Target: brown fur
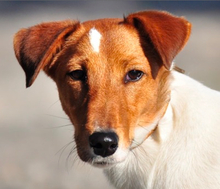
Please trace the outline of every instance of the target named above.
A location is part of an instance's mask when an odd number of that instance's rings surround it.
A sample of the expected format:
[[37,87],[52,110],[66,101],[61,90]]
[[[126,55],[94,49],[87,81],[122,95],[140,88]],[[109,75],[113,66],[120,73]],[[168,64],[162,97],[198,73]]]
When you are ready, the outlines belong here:
[[[150,48],[153,48],[157,51],[153,52],[154,56],[160,55],[156,58],[160,58],[159,62],[162,66],[162,64],[168,69],[170,68],[172,61],[179,51],[183,48],[189,37],[191,30],[191,24],[183,18],[176,17],[166,12],[162,12],[159,14],[155,11],[143,11],[145,12],[140,12],[132,14],[125,18],[125,22],[131,23],[138,29],[141,40],[142,39],[146,42],[141,44],[144,46],[150,46]],[[147,57],[152,57],[152,51],[148,49],[145,52]]]
[[19,31],[14,39],[14,47],[16,56],[19,62],[24,70],[26,74],[26,86],[29,87],[34,81],[41,69],[43,69],[45,65],[48,65],[53,58],[53,55],[57,53],[64,43],[65,38],[75,30],[77,26],[77,22],[69,21],[63,21],[60,22],[43,23],[27,29],[23,29]]

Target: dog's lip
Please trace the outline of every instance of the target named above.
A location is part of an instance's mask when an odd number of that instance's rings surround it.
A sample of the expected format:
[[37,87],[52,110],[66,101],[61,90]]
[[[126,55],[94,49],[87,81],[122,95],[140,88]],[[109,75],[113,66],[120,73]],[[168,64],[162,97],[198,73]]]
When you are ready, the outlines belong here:
[[117,163],[105,162],[107,161],[102,161],[100,162],[93,162],[93,165],[99,167],[108,167],[113,165]]
[[91,160],[89,163],[94,166],[96,167],[103,168],[108,168],[118,163],[120,163],[112,160],[102,158],[104,159],[102,160]]
[[120,157],[120,156],[116,154],[112,154],[114,155],[108,157],[104,157],[93,155],[93,157],[87,162],[94,166],[96,167],[107,168],[108,168],[122,162],[126,159],[128,154],[126,152],[126,154]]

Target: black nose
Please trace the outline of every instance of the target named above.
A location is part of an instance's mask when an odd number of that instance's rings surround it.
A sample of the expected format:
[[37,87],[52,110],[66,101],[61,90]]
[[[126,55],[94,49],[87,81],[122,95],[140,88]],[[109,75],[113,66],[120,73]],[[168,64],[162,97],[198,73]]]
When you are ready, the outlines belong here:
[[118,144],[118,136],[113,132],[106,132],[108,133],[100,132],[96,132],[89,136],[90,147],[92,147],[96,155],[101,155],[99,156],[106,157],[112,155],[117,150]]

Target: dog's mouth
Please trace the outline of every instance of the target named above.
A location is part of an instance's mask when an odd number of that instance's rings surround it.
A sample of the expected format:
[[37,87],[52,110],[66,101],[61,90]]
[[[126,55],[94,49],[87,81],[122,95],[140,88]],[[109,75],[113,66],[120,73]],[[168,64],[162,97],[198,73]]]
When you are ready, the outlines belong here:
[[78,155],[82,161],[83,161],[90,164],[91,165],[98,168],[109,168],[126,160],[130,151],[130,149],[126,149],[121,147],[118,147],[116,151],[111,155],[106,156],[98,155],[94,153],[94,149],[90,147],[83,147],[83,149],[81,144],[77,149]]
[[105,168],[110,167],[118,163],[119,163],[115,158],[111,157],[106,157],[104,158],[100,156],[95,156],[90,160],[87,162],[96,167],[102,168]]
[[99,156],[101,155],[95,155],[92,151],[91,156],[91,157],[87,162],[96,167],[103,168],[108,168],[122,162],[127,158],[129,152],[130,151],[125,149],[119,148],[118,148],[115,153],[109,156],[105,157]]
[[[88,137],[88,141],[84,141],[85,143],[83,144],[78,144],[82,142],[79,140],[77,140],[78,143],[77,148],[78,154],[82,161],[86,162],[96,167],[105,168],[107,168],[120,163],[124,161],[128,158],[130,152],[131,152],[139,146],[145,140],[148,135],[150,130],[140,130],[135,134],[138,136],[138,140],[136,139],[132,140],[130,144],[131,145],[125,146],[123,140],[119,140],[119,139],[118,135],[114,132],[113,131],[107,132],[95,132],[91,135]],[[86,144],[86,148],[84,145]]]

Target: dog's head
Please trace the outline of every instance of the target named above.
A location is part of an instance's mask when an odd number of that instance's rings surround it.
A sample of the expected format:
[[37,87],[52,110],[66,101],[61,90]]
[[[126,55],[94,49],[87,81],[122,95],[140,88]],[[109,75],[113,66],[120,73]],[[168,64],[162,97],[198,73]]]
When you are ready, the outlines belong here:
[[166,110],[169,99],[169,93],[168,84],[171,66],[173,59],[185,44],[189,36],[191,26],[185,19],[173,16],[164,12],[148,11],[131,14],[123,19],[102,19],[80,23],[76,21],[66,21],[45,23],[21,30],[15,35],[14,42],[14,47],[17,59],[24,70],[26,74],[26,84],[28,88],[34,81],[40,70],[44,70],[57,84],[60,99],[64,110],[69,117],[75,128],[75,139],[79,156],[84,161],[99,165],[112,164],[123,161],[126,157],[129,151],[141,144],[154,130]]

